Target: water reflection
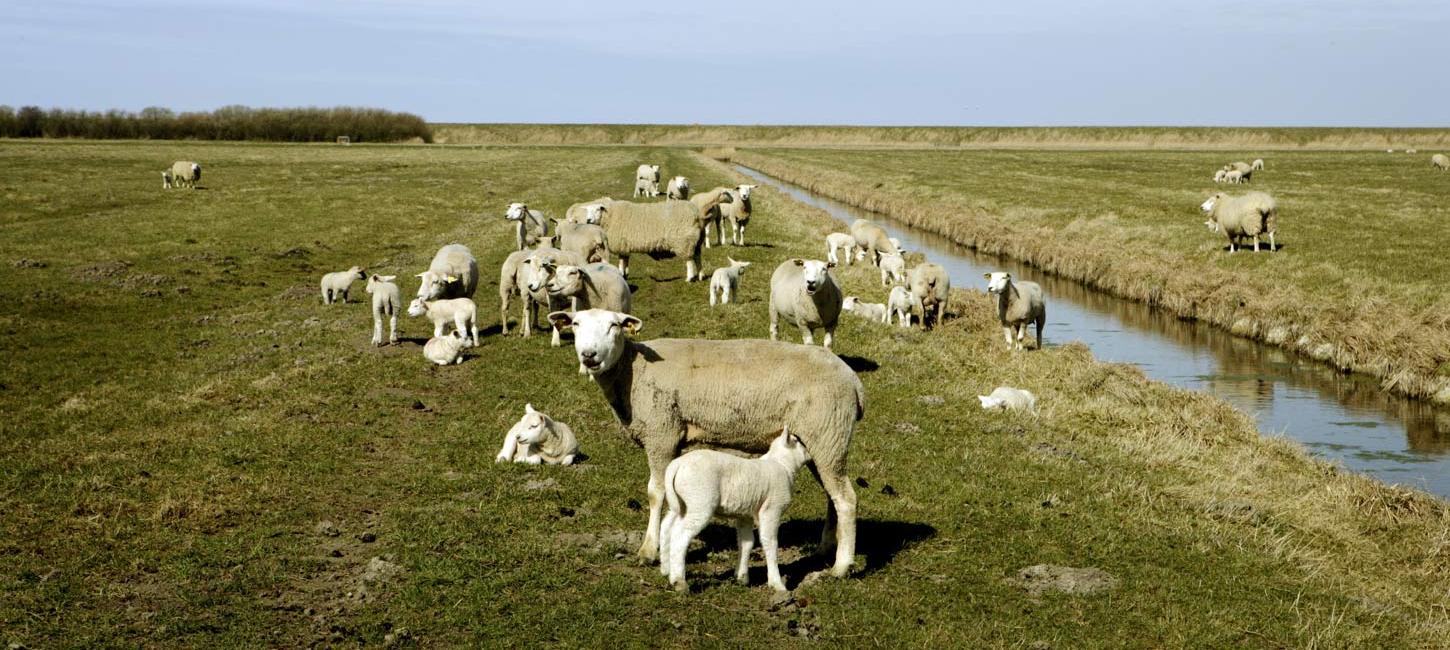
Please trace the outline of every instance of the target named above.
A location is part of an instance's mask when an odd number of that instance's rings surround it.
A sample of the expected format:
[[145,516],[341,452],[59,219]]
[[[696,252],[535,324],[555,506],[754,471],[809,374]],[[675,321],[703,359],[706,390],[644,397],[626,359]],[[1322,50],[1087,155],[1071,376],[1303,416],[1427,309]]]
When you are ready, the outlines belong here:
[[1047,343],[1077,340],[1087,343],[1099,359],[1136,364],[1154,379],[1213,394],[1256,417],[1261,433],[1294,437],[1319,454],[1391,482],[1412,485],[1440,495],[1450,495],[1450,410],[1383,392],[1373,377],[1346,374],[1306,357],[1229,334],[1222,329],[1187,321],[1137,302],[1120,299],[1009,259],[982,254],[935,234],[918,231],[883,216],[836,202],[738,165],[737,170],[813,206],[820,207],[845,222],[867,217],[881,224],[909,250],[922,252],[949,271],[954,286],[981,287],[984,272],[1006,270],[1017,277],[1040,283],[1049,297]]

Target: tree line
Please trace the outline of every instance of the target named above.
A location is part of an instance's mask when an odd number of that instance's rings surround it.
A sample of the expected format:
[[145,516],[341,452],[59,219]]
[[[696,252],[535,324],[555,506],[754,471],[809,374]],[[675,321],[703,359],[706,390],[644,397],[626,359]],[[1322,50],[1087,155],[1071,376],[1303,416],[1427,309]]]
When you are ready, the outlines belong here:
[[433,142],[432,129],[424,119],[414,114],[372,108],[346,107],[322,108],[254,108],[243,106],[228,106],[209,112],[175,112],[166,108],[152,107],[136,112],[118,110],[92,111],[53,108],[0,106],[0,137],[13,138],[162,139],[305,142],[332,142],[342,135],[354,142],[394,142],[419,138],[426,142]]

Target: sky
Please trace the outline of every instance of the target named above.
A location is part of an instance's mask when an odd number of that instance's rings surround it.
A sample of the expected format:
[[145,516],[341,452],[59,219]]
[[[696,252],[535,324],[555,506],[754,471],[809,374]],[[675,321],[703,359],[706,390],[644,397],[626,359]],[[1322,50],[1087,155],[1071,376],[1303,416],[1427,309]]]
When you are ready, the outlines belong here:
[[210,110],[222,106],[366,106],[413,112],[433,122],[942,125],[1446,126],[1450,124],[1450,0],[1013,0],[1009,2],[745,0],[719,4],[581,1],[351,0],[244,0],[232,2],[140,0],[5,0],[0,3],[0,104],[104,110],[163,106],[178,110]]

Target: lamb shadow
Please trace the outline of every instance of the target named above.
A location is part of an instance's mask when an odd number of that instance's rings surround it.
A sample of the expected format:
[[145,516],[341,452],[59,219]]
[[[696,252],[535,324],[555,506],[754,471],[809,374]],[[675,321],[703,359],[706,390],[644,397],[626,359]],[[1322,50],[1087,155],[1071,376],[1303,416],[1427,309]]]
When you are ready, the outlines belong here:
[[837,356],[849,366],[856,373],[872,372],[880,368],[879,364],[867,358],[848,355],[839,355]]
[[[937,534],[937,529],[927,524],[859,518],[857,522],[857,554],[865,557],[865,565],[851,572],[853,577],[865,577],[887,566],[901,553]],[[794,588],[810,574],[833,566],[834,546],[819,554],[811,554],[819,541],[824,523],[821,519],[787,520],[778,531],[781,550],[798,549],[802,552],[800,559],[780,564],[781,574],[788,587]],[[687,554],[687,565],[703,562],[711,553],[721,552],[732,553],[736,547],[734,528],[713,523],[698,537],[704,546]],[[763,585],[768,575],[762,560],[753,561],[749,571],[750,585]],[[736,558],[732,555],[728,561],[730,568],[713,577],[722,581],[733,580]],[[761,558],[758,543],[754,552],[756,558]]]
[[429,337],[412,337],[400,336],[397,342],[399,345],[404,344],[414,344],[420,346],[425,345],[429,339]]
[[[1260,241],[1260,248],[1262,253],[1265,248],[1270,252],[1276,252],[1284,249],[1287,244],[1277,243],[1271,247],[1267,242]],[[1237,247],[1239,251],[1253,253],[1252,241],[1245,246],[1241,244]],[[1230,253],[1230,247],[1226,245],[1220,248],[1220,252]]]

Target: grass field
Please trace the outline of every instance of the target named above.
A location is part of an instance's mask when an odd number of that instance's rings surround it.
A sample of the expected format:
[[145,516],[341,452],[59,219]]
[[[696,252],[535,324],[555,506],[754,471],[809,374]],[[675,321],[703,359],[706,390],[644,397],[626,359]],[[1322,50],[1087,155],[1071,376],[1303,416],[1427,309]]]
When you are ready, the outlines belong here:
[[[988,252],[1005,254],[1119,295],[1162,306],[1184,317],[1207,321],[1242,335],[1288,347],[1337,365],[1383,378],[1386,388],[1450,403],[1450,298],[1443,281],[1450,276],[1450,230],[1443,226],[1450,217],[1450,176],[1431,169],[1426,155],[1371,153],[1281,152],[1267,156],[1267,166],[1248,186],[1216,186],[1209,176],[1226,161],[1259,157],[1252,150],[1229,153],[1179,152],[906,152],[775,149],[735,153],[736,160],[851,203],[883,212]],[[1213,191],[1236,193],[1255,190],[1270,192],[1280,205],[1278,254],[1226,253],[1227,239],[1206,230],[1199,206]]]
[[[733,535],[715,526],[690,558],[695,594],[674,594],[655,570],[626,560],[644,524],[645,457],[621,436],[596,386],[578,377],[569,349],[549,349],[546,337],[499,337],[493,320],[496,272],[513,239],[500,213],[514,199],[556,214],[575,200],[629,192],[633,167],[648,159],[705,187],[736,181],[726,167],[679,148],[493,148],[0,142],[0,411],[0,640],[35,647],[234,647],[381,644],[389,635],[419,646],[789,646],[822,640],[834,645],[1056,647],[1434,647],[1450,637],[1450,521],[1442,501],[1336,470],[1283,440],[1259,438],[1250,420],[1220,401],[1145,381],[1135,368],[1097,364],[1080,344],[1006,355],[982,294],[960,291],[956,319],[929,334],[848,320],[838,332],[836,351],[852,359],[867,388],[867,409],[851,450],[862,518],[856,575],[798,589],[793,603],[773,606],[757,559],[751,589],[730,583]],[[752,261],[737,305],[708,309],[704,285],[681,282],[682,263],[637,260],[632,270],[643,337],[764,337],[769,270],[790,255],[819,256],[819,236],[838,227],[824,215],[761,189],[749,248],[706,251],[707,269],[731,256]],[[318,276],[356,264],[411,280],[442,243],[471,245],[484,271],[477,297],[487,338],[460,367],[433,368],[419,354],[428,326],[405,318],[403,344],[374,350],[360,283],[350,305],[320,305]],[[492,456],[526,401],[572,425],[590,458],[578,468],[493,465]],[[783,535],[787,584],[822,565],[806,554],[824,516],[820,489],[803,477]],[[1024,567],[1040,564],[1098,568],[1114,578],[1112,589],[1085,595],[1033,594],[1010,581]],[[1039,418],[981,413],[974,396],[1002,383],[1036,391],[1044,408]],[[203,189],[161,191],[156,171],[179,157],[204,163]],[[1236,264],[1273,264],[1299,253],[1303,221],[1286,209],[1286,253],[1273,259],[1239,255]],[[837,274],[849,293],[880,294],[875,274],[858,266]],[[1199,220],[1169,195],[1189,238]],[[1192,254],[1208,257],[1206,236]]]

